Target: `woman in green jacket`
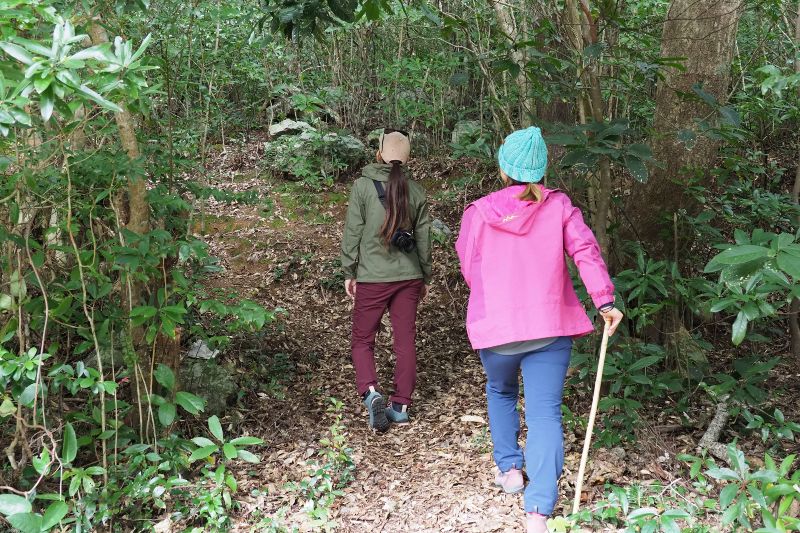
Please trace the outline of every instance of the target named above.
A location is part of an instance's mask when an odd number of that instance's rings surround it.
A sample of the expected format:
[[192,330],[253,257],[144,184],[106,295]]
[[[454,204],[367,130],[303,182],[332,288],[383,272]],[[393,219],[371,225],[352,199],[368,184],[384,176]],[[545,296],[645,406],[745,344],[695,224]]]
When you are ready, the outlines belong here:
[[[342,264],[345,275],[345,290],[354,301],[352,324],[351,350],[357,388],[368,410],[370,427],[381,432],[387,430],[391,422],[408,423],[407,411],[416,382],[416,316],[418,303],[427,293],[431,277],[430,223],[426,195],[423,187],[409,179],[404,167],[410,155],[410,143],[407,133],[397,130],[385,129],[380,139],[377,163],[366,166],[353,186],[349,202],[342,244]],[[396,359],[394,378],[394,393],[389,407],[378,385],[374,356],[375,337],[382,317],[388,306],[391,319]]]

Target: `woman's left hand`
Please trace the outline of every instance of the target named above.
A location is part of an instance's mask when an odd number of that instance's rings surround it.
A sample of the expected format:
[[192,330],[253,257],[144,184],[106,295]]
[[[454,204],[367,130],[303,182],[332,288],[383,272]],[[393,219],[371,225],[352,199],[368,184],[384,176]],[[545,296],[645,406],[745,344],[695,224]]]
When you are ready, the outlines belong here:
[[601,311],[600,313],[605,321],[609,324],[609,335],[612,336],[614,335],[618,326],[621,322],[624,316],[620,310],[616,308],[613,308],[605,312]]
[[420,301],[425,301],[427,298],[430,292],[430,286],[429,284],[425,284],[422,289],[420,297]]

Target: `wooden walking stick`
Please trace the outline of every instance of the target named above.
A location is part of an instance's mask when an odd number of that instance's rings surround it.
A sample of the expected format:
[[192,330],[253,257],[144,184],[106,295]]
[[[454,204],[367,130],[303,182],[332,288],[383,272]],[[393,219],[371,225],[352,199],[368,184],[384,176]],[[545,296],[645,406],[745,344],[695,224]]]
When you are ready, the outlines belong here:
[[605,321],[605,323],[601,345],[596,378],[594,387],[592,403],[584,443],[578,474],[575,487],[575,498],[572,511],[572,515],[578,512],[580,505],[581,494],[585,470],[589,452],[599,398],[605,359],[609,336],[610,319]]

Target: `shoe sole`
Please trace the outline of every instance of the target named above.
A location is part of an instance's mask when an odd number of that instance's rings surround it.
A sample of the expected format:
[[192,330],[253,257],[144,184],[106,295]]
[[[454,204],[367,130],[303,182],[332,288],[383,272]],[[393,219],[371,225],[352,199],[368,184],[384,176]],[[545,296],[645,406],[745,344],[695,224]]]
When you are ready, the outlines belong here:
[[495,481],[494,485],[497,487],[501,488],[506,494],[516,494],[524,492],[525,487],[524,485],[519,487],[512,490],[510,490],[506,489],[503,485]]
[[386,401],[381,395],[373,399],[369,407],[370,423],[371,428],[379,432],[384,432],[389,429],[390,423],[385,413],[386,405]]

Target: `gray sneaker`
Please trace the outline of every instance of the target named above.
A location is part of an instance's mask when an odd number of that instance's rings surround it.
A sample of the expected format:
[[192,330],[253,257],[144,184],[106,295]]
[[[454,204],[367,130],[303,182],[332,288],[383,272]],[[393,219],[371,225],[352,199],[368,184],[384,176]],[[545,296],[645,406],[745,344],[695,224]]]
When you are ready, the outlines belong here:
[[397,424],[405,424],[409,423],[409,417],[407,411],[407,406],[403,405],[402,411],[397,411],[391,406],[386,408],[386,416],[390,422]]
[[370,387],[370,391],[363,401],[368,410],[369,414],[369,427],[379,432],[384,432],[389,428],[390,423],[386,415],[386,400],[374,387]]

